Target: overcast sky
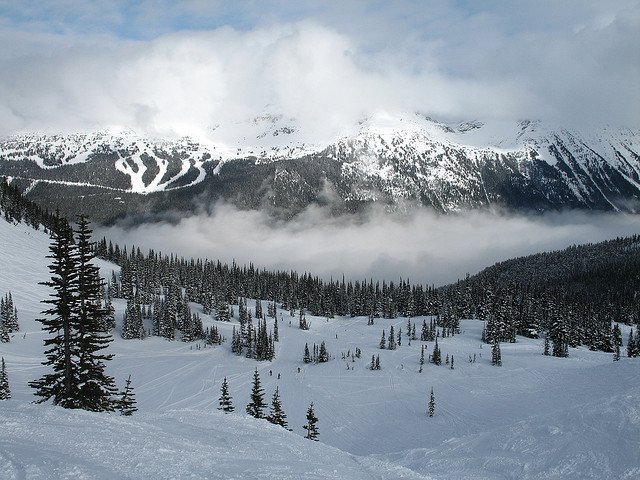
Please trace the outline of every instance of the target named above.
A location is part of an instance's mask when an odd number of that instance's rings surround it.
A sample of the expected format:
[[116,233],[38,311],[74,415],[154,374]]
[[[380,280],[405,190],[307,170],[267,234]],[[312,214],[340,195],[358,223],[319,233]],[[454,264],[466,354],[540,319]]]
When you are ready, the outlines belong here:
[[0,0],[0,134],[37,130],[63,131],[92,129],[112,125],[163,135],[204,134],[215,124],[244,121],[266,110],[294,117],[312,129],[350,123],[374,111],[423,111],[441,120],[547,118],[571,123],[586,122],[640,126],[640,0],[424,1],[224,1],[200,0],[182,1],[66,0],[30,1]]

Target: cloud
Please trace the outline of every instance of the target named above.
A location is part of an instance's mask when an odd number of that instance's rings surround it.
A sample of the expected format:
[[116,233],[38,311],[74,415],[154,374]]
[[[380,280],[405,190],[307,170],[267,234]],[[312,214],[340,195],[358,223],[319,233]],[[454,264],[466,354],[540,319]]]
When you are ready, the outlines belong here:
[[397,280],[404,277],[416,282],[439,285],[449,283],[497,262],[517,256],[563,248],[575,244],[601,241],[615,237],[634,234],[640,232],[640,217],[620,214],[557,213],[535,216],[509,215],[497,212],[479,211],[455,215],[441,216],[427,209],[416,209],[402,219],[373,207],[365,217],[331,217],[325,209],[311,207],[291,222],[278,222],[258,211],[241,211],[221,203],[210,214],[181,218],[177,223],[148,223],[132,228],[117,226],[98,229],[97,236],[105,235],[123,245],[137,245],[144,251],[150,248],[168,253],[248,264],[273,269],[304,271],[326,278],[377,279]]
[[0,23],[0,40],[5,47],[0,55],[0,134],[34,130],[62,131],[95,129],[114,124],[162,136],[189,134],[207,138],[215,125],[228,125],[225,141],[243,139],[242,123],[265,111],[297,119],[305,128],[309,139],[324,139],[372,111],[423,111],[443,119],[499,119],[548,118],[566,121],[640,125],[638,116],[640,64],[640,5],[637,0],[544,2],[521,2],[516,10],[509,2],[495,2],[479,7],[476,2],[433,1],[426,5],[421,2],[201,2],[98,2],[62,0],[53,2],[34,2],[25,8],[14,2],[3,2],[5,14]]

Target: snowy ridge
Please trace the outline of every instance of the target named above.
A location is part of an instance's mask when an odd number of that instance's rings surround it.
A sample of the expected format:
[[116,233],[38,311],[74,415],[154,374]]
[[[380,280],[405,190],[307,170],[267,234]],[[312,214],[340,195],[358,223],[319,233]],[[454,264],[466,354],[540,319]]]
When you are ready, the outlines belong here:
[[[456,125],[441,124],[421,117],[407,119],[385,116],[366,121],[356,135],[340,140],[324,152],[336,161],[343,161],[343,175],[358,176],[366,182],[375,182],[394,199],[417,198],[425,194],[432,197],[432,203],[446,212],[495,203],[496,195],[487,187],[486,170],[500,170],[517,175],[527,182],[532,182],[539,173],[533,159],[544,160],[574,195],[577,201],[587,203],[603,199],[611,209],[618,210],[627,206],[619,197],[629,196],[629,191],[620,191],[626,187],[632,189],[636,199],[640,197],[640,133],[629,129],[606,128],[596,133],[586,132],[555,126],[543,125],[539,122],[523,121],[515,125],[485,125],[479,122],[466,122]],[[621,176],[628,185],[621,186],[612,176]]]
[[[10,138],[2,143],[2,157],[9,160],[23,160],[35,162],[40,168],[45,170],[91,162],[103,156],[111,160],[115,170],[127,176],[130,182],[130,187],[127,191],[142,194],[192,186],[204,180],[206,174],[203,168],[203,163],[211,158],[216,148],[206,148],[185,137],[176,141],[146,139],[132,132],[123,130],[98,132],[90,134],[76,134],[67,136],[51,135],[23,135]],[[87,186],[93,186],[88,182],[71,182],[72,184]],[[188,181],[181,181],[190,171],[194,173]],[[171,170],[173,163],[177,165]]]
[[[239,159],[248,160],[256,165],[280,161],[320,157],[340,164],[340,178],[327,178],[332,184],[348,182],[350,190],[344,196],[344,201],[389,199],[393,202],[416,201],[446,212],[504,203],[526,206],[531,209],[576,208],[634,211],[640,210],[640,131],[609,127],[575,129],[533,121],[482,123],[477,120],[445,125],[421,114],[394,114],[380,113],[341,130],[331,137],[309,141],[310,134],[294,120],[273,114],[261,114],[243,124],[213,126],[204,140],[196,141],[187,137],[176,140],[146,138],[128,130],[114,129],[93,133],[67,135],[18,135],[0,142],[0,173],[32,180],[53,180],[45,174],[59,167],[76,168],[78,178],[54,178],[80,185],[95,185],[142,194],[189,188],[205,181],[208,174],[219,175],[222,165]],[[12,161],[33,162],[39,169],[25,172],[11,165]],[[314,183],[293,175],[291,182]]]

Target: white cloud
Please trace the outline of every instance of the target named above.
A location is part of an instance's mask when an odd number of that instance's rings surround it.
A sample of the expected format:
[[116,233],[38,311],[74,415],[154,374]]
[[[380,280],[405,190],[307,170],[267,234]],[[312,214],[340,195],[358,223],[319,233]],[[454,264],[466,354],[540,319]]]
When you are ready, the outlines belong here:
[[[421,110],[444,119],[552,117],[573,122],[583,120],[640,125],[636,107],[640,102],[637,80],[640,76],[640,9],[638,0],[607,2],[525,2],[517,9],[499,3],[480,11],[444,0],[423,5],[421,1],[376,5],[348,1],[339,7],[311,1],[294,6],[276,1],[269,9],[260,2],[237,8],[224,3],[193,1],[184,6],[120,3],[117,8],[73,1],[59,2],[49,22],[33,12],[23,14],[32,21],[6,19],[0,26],[0,38],[5,48],[0,54],[0,133],[6,134],[21,130],[80,130],[116,124],[161,135],[204,134],[208,127],[219,124],[235,125],[252,117],[265,109],[298,119],[314,136],[326,135],[374,110]],[[123,39],[120,31],[128,14],[132,24],[160,31],[141,40]],[[226,16],[235,27],[206,28],[208,20]],[[179,30],[179,19],[198,30]],[[261,11],[268,20],[258,21]]]
[[410,278],[414,282],[441,285],[474,273],[496,262],[517,256],[563,248],[575,244],[601,241],[617,236],[631,235],[640,231],[640,217],[620,214],[554,213],[537,216],[523,216],[479,211],[457,215],[440,216],[427,209],[417,209],[409,216],[402,219],[373,208],[365,218],[331,217],[325,210],[312,207],[291,222],[280,223],[256,211],[240,211],[228,205],[218,205],[212,214],[182,218],[176,223],[148,223],[132,228],[118,226],[102,229],[98,232],[123,244],[140,246],[144,252],[151,247],[164,253],[176,252],[180,255],[214,259],[243,264],[253,262],[256,266],[277,269],[307,271],[325,278],[340,278],[343,274],[352,279],[375,278],[393,280]]

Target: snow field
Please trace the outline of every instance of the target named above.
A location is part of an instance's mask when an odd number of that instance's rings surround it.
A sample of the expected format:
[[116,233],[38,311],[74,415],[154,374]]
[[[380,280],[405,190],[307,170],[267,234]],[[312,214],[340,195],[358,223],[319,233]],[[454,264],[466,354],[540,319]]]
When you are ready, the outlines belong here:
[[[47,261],[48,236],[24,226],[0,222],[0,295],[11,290],[22,330],[0,348],[6,362],[14,399],[0,403],[3,431],[0,443],[0,478],[476,478],[639,478],[640,474],[640,371],[638,359],[623,358],[614,364],[611,354],[572,348],[567,360],[542,356],[542,341],[518,337],[518,344],[501,344],[503,367],[490,366],[490,346],[480,343],[482,322],[463,320],[462,334],[438,340],[443,357],[455,357],[455,369],[425,364],[423,373],[418,373],[421,341],[408,342],[406,331],[407,318],[378,319],[369,327],[365,317],[328,319],[306,315],[312,329],[304,331],[297,329],[298,317],[278,309],[280,339],[274,362],[258,362],[231,354],[229,342],[216,347],[150,337],[144,340],[121,340],[119,333],[125,301],[115,300],[117,328],[110,351],[117,356],[107,367],[121,389],[129,373],[140,411],[133,417],[68,411],[55,407],[30,404],[35,398],[27,383],[43,374],[43,338],[37,318],[50,291],[37,282],[48,280]],[[254,368],[259,370],[267,404],[277,385],[292,433],[245,415]],[[327,364],[303,364],[303,345],[324,342],[333,358]],[[320,444],[303,439],[306,408],[312,400],[319,420]],[[221,382],[226,375],[237,411],[227,416],[217,411]],[[402,345],[392,351],[377,348],[383,329],[388,336],[390,326],[403,331]],[[433,419],[426,416],[428,393],[433,386],[437,405]],[[341,354],[359,347],[363,357],[352,362],[341,359]],[[221,333],[229,340],[234,322],[216,322]],[[371,355],[380,354],[382,370],[368,370]],[[100,261],[102,275],[109,276],[116,267]],[[214,322],[193,303],[192,311],[199,311],[206,326]],[[425,357],[432,352],[434,342],[426,342]],[[423,317],[412,319],[419,333]],[[623,341],[627,340],[629,328],[623,326]],[[247,300],[248,308],[255,308],[255,300]]]

